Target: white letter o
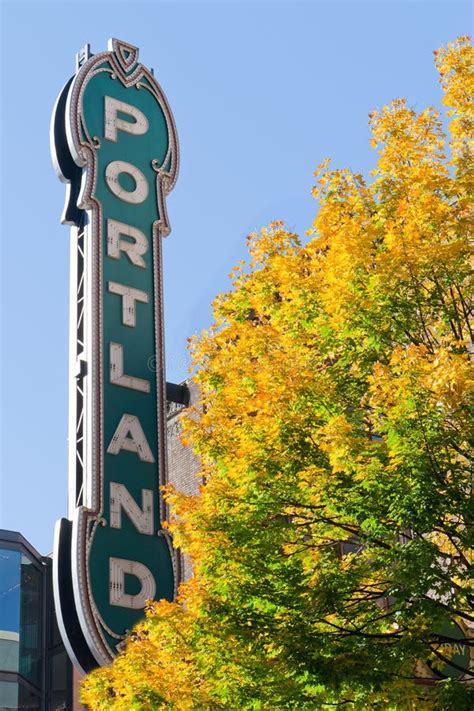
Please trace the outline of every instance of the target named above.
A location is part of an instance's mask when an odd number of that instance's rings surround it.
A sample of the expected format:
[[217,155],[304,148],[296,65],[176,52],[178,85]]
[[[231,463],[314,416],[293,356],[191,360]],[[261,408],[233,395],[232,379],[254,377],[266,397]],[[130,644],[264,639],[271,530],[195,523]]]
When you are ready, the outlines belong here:
[[[133,204],[139,204],[145,201],[148,196],[148,183],[142,171],[128,162],[117,160],[108,164],[105,173],[105,179],[108,187],[115,196],[124,201]],[[123,173],[131,175],[135,182],[135,189],[131,191],[126,190],[119,184],[119,176]]]

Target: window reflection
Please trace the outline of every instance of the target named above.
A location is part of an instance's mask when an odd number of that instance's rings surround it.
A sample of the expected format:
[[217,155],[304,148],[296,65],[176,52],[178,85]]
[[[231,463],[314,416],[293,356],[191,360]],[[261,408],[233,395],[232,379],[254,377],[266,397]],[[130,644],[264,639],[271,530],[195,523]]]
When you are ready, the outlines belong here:
[[50,698],[51,709],[55,711],[60,711],[67,708],[66,703],[68,692],[68,681],[69,677],[68,670],[68,660],[65,651],[63,650],[52,657],[51,662]]
[[20,685],[19,689],[18,706],[18,711],[40,711],[40,699],[38,695],[25,688],[24,686]]
[[28,557],[21,555],[21,592],[20,615],[20,659],[19,672],[30,681],[39,687],[41,683],[41,658],[42,636],[41,622],[42,606],[42,578],[41,573]]
[[0,711],[9,711],[18,709],[18,684],[13,682],[4,681],[0,681]]
[[[20,580],[21,552],[1,548],[0,553],[0,670],[17,672],[19,664],[19,632],[20,610]],[[7,689],[11,687],[5,687],[5,694]]]
[[0,681],[0,711],[40,711],[40,699],[39,695],[32,691],[28,690],[21,685],[15,682],[4,681]]
[[0,671],[19,673],[37,686],[41,686],[42,610],[42,573],[33,563],[31,559],[18,551],[1,548],[0,553]]
[[71,708],[72,688],[72,669],[60,636],[55,617],[51,585],[51,569],[48,559],[35,556],[21,544],[15,549],[7,547],[18,542],[2,539],[0,545],[0,711],[39,711],[46,708],[50,711],[64,711]]

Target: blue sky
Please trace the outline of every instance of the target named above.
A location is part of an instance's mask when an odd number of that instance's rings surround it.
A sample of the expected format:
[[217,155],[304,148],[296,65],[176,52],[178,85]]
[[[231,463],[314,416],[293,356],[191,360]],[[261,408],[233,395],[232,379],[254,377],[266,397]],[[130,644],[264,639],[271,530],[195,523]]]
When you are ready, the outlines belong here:
[[312,171],[324,157],[331,156],[335,165],[368,173],[376,158],[369,144],[367,113],[402,95],[414,109],[441,104],[432,51],[458,35],[471,33],[471,3],[452,0],[439,1],[295,2],[288,1],[208,2],[35,2],[3,1],[1,7],[2,145],[1,194],[1,414],[0,527],[19,530],[44,554],[52,548],[54,521],[66,513],[67,455],[69,229],[59,224],[65,189],[55,176],[49,156],[49,120],[56,94],[74,70],[74,53],[88,41],[93,52],[103,51],[111,35],[139,46],[141,62],[153,67],[174,111],[181,147],[181,170],[177,185],[167,203],[173,233],[164,242],[164,263],[167,378],[178,382],[187,376],[186,337],[210,325],[210,304],[215,295],[228,287],[227,273],[245,254],[245,234],[275,219],[284,219],[291,228],[302,232],[310,226],[316,207],[311,197]]

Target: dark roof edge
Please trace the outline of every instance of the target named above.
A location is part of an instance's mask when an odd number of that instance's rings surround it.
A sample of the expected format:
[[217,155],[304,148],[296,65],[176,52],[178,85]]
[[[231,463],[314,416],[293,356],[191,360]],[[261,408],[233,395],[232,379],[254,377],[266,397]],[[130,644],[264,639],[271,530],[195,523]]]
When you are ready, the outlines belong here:
[[44,556],[39,553],[32,545],[20,532],[3,529],[0,529],[0,548],[3,542],[16,544],[38,560],[38,561],[43,562]]

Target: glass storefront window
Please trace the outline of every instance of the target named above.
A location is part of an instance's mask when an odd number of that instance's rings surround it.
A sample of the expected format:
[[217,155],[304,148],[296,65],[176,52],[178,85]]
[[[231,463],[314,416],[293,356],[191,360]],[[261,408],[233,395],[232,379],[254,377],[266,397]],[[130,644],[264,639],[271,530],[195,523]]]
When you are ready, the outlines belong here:
[[20,597],[21,571],[21,552],[0,548],[0,671],[6,671],[17,672],[19,665]]
[[21,555],[21,571],[20,622],[20,655],[19,672],[37,686],[41,685],[42,618],[42,574],[27,556]]
[[50,667],[51,671],[50,688],[50,709],[56,711],[63,711],[67,709],[68,687],[70,681],[67,653],[63,650],[52,657]]
[[0,681],[0,711],[40,711],[40,700],[39,695],[27,689],[21,684],[14,682]]
[[45,709],[52,711],[65,711],[72,707],[73,690],[72,685],[72,666],[62,643],[56,620],[52,595],[51,566],[49,559],[39,555],[20,533],[0,530],[0,711],[38,711]]
[[13,682],[0,681],[0,711],[10,711],[18,709],[18,684]]
[[18,704],[18,711],[40,711],[40,699],[37,694],[32,692],[21,685],[20,685],[19,689]]
[[42,656],[42,573],[29,557],[15,550],[0,548],[0,671],[19,673],[39,688],[41,684]]

